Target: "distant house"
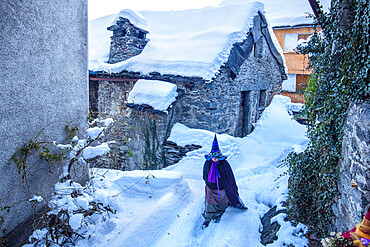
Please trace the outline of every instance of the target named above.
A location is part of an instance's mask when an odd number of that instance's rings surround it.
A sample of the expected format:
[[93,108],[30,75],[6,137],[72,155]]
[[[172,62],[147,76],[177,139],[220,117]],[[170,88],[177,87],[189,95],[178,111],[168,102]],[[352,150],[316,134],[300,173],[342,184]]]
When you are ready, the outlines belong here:
[[[170,151],[166,142],[172,127],[175,123],[181,123],[192,128],[199,128],[242,137],[253,131],[253,126],[274,95],[280,93],[282,83],[287,77],[279,45],[264,16],[264,5],[258,2],[229,3],[218,7],[208,7],[201,9],[181,11],[146,11],[136,12],[129,10],[123,10],[116,16],[107,16],[90,22],[90,106],[95,115],[103,115],[117,118],[116,125],[111,132],[117,141],[111,152],[111,157],[105,161],[114,163],[115,168],[126,169],[133,169],[140,160],[144,166],[150,166],[156,162],[166,165]],[[158,96],[173,98],[174,92],[168,84],[175,85],[176,98],[164,108],[159,109],[149,101],[160,82],[168,83],[164,91],[158,90]],[[136,88],[138,81],[153,90],[141,90]],[[159,152],[153,156],[153,149]],[[136,98],[132,96],[135,90]]]
[[288,67],[288,78],[283,84],[282,90],[282,94],[291,98],[293,102],[304,103],[303,96],[299,93],[304,90],[308,82],[308,76],[312,73],[312,69],[308,68],[309,59],[307,55],[300,54],[296,49],[298,42],[305,42],[313,34],[314,30],[313,24],[298,24],[300,25],[286,26],[277,26],[273,28],[275,34],[280,44],[283,49],[287,67]]
[[[299,42],[305,41],[314,33],[314,21],[312,18],[308,18],[308,13],[313,13],[308,0],[299,0],[293,1],[283,0],[279,1],[271,0],[259,0],[265,4],[267,18],[279,43],[282,48],[288,71],[288,79],[282,83],[282,95],[290,97],[293,102],[302,103],[304,102],[303,96],[298,93],[305,88],[307,84],[309,75],[313,72],[308,67],[309,59],[307,55],[297,53],[296,48]],[[321,0],[320,2],[326,11],[330,4],[330,0]],[[320,27],[318,27],[318,31],[321,31]],[[230,0],[232,2],[238,0]]]

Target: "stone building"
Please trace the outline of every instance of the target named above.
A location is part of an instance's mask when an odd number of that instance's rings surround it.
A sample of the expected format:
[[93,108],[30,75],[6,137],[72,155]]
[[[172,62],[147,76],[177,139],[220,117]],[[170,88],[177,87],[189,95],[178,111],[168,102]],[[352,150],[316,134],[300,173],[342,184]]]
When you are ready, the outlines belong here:
[[[293,102],[300,103],[304,103],[304,99],[301,92],[306,88],[309,76],[312,72],[312,69],[308,68],[308,64],[309,60],[308,55],[298,54],[296,48],[299,42],[300,43],[306,42],[308,38],[312,35],[315,29],[315,20],[312,18],[308,18],[308,13],[314,14],[310,5],[310,1],[304,0],[291,1],[289,0],[282,0],[278,1],[274,0],[258,0],[265,5],[266,12],[269,22],[278,41],[283,51],[283,55],[285,59],[287,68],[287,79],[283,82],[281,95],[290,97]],[[323,11],[328,11],[331,0],[320,0],[320,3],[323,7]],[[248,1],[246,0],[225,0],[221,4],[236,2]],[[321,27],[316,27],[319,32]]]
[[[0,237],[6,229],[8,246],[21,246],[27,220],[32,223],[33,216],[46,206],[48,199],[54,191],[54,184],[58,181],[63,168],[61,164],[51,165],[46,162],[35,162],[30,159],[26,166],[27,180],[22,179],[16,164],[7,162],[17,149],[25,145],[30,139],[35,140],[37,135],[44,140],[62,142],[66,136],[65,129],[66,124],[73,122],[77,125],[85,125],[88,109],[87,23],[87,1],[83,0],[58,1],[54,0],[48,1],[39,0],[31,1],[21,1],[3,0],[0,6],[0,69],[0,142],[0,218],[5,220],[0,226],[1,230]],[[33,203],[29,201],[35,194],[45,199],[39,203]],[[3,210],[3,207],[9,207],[10,211]]]
[[[125,10],[120,12],[115,19],[106,16],[106,26],[102,25],[104,17],[90,23],[92,33],[91,37],[97,37],[100,29],[99,41],[103,37],[109,38],[106,29],[115,31],[109,44],[110,50],[108,62],[103,62],[108,49],[100,58],[94,53],[90,59],[90,106],[96,116],[109,116],[117,120],[111,131],[107,136],[116,140],[108,157],[95,161],[101,165],[123,169],[135,169],[148,163],[148,159],[144,157],[148,145],[157,151],[159,163],[154,167],[162,167],[172,163],[167,161],[172,158],[170,153],[174,150],[173,146],[169,147],[166,141],[174,124],[178,122],[192,128],[200,128],[241,137],[247,136],[253,129],[253,125],[258,119],[275,94],[280,94],[282,82],[287,78],[283,59],[273,33],[269,31],[262,3],[242,3],[196,10],[159,12],[151,11],[134,12]],[[130,92],[138,80],[153,80],[169,82],[177,86],[177,100],[164,111],[158,111],[149,105],[136,102],[127,102]],[[144,140],[149,130],[158,144]],[[128,43],[122,45],[116,42],[118,35],[121,40],[126,39]],[[93,50],[102,43],[96,44],[89,38]],[[231,10],[236,14],[232,18],[228,16]],[[135,33],[134,41],[129,33]],[[150,39],[146,39],[147,32]]]

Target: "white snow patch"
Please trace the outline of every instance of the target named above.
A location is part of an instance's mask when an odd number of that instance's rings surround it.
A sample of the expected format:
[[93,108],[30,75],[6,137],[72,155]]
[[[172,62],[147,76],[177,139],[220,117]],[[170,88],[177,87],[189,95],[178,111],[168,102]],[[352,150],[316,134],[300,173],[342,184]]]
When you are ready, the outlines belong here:
[[61,149],[66,150],[73,149],[72,145],[68,144],[57,144],[57,147]]
[[136,11],[128,9],[125,9],[120,11],[110,25],[111,26],[115,25],[117,21],[118,21],[120,17],[128,19],[130,22],[132,24],[137,27],[147,31],[148,29],[149,31],[149,23],[148,21],[143,15]]
[[37,196],[35,195],[30,199],[29,200],[29,201],[33,202],[37,202],[35,201],[40,202],[41,202],[45,199],[41,196]]
[[84,217],[83,214],[74,214],[70,217],[69,222],[69,223],[71,227],[73,230],[77,230],[81,225],[82,221]]
[[91,125],[98,123],[104,125],[102,126],[107,127],[111,125],[114,121],[112,118],[108,118],[104,119],[96,118],[98,119],[94,119],[91,123]]
[[304,105],[303,103],[291,103],[290,106],[290,110],[294,112],[299,112],[303,109]]
[[175,101],[177,96],[178,96],[177,92],[177,88],[176,84],[174,84],[167,82],[155,80],[149,80],[139,79],[135,84],[133,88],[130,92],[128,98],[128,103],[141,104],[146,104],[152,106],[155,110],[166,111],[169,106]]
[[[265,5],[266,15],[273,27],[278,26],[292,26],[302,24],[313,24],[313,19],[308,17],[307,13],[312,13],[312,9],[310,6],[308,1],[300,0],[291,1],[289,0],[282,0],[278,1],[274,0],[257,0]],[[233,4],[244,4],[251,1],[249,0],[225,0],[220,3],[220,6],[223,6]],[[328,11],[330,4],[330,0],[321,0],[320,3],[324,6],[324,11]]]
[[[31,236],[29,238],[30,242],[33,239],[40,239],[46,235],[48,231],[48,230],[44,228],[45,229],[39,229],[35,230]],[[22,246],[26,247],[32,247],[35,245],[31,244],[27,244]]]
[[103,143],[95,147],[86,147],[83,151],[83,157],[86,159],[90,159],[94,158],[98,156],[101,156],[109,152],[110,150],[110,149],[107,143]]
[[114,121],[112,118],[106,118],[108,119],[100,120],[100,122],[104,124],[105,127],[107,127],[111,125]]
[[91,128],[88,128],[86,131],[87,135],[92,139],[93,139],[93,140],[97,138],[105,128],[103,127],[95,127]]

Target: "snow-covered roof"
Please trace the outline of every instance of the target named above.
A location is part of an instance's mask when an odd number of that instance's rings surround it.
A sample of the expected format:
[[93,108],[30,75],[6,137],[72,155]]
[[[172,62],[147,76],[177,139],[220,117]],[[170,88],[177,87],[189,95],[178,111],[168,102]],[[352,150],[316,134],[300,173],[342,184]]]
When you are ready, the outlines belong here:
[[[253,23],[253,18],[260,12],[265,14],[270,25],[270,34],[275,41],[274,35],[271,30],[271,26],[289,26],[311,24],[313,20],[307,17],[307,12],[313,13],[307,0],[261,0],[257,2],[249,0],[225,0],[217,7],[207,7],[200,9],[196,9],[180,11],[143,11],[123,10],[117,15],[110,15],[89,22],[89,69],[93,71],[102,71],[118,73],[124,70],[138,72],[145,74],[156,72],[163,74],[172,74],[184,76],[198,76],[208,80],[212,79],[219,69],[228,59],[232,45],[245,39],[249,29]],[[115,24],[119,17],[127,18],[134,26],[150,32],[147,36],[149,40],[142,53],[125,61],[114,64],[108,64],[111,31],[106,28]],[[322,0],[325,10],[329,5],[329,0]],[[274,42],[279,51],[278,42]]]
[[[257,0],[264,4],[266,12],[265,14],[268,20],[272,27],[285,26],[308,25],[313,23],[313,18],[307,18],[307,13],[313,13],[308,0]],[[251,0],[225,0],[220,3],[220,6],[228,5],[233,4],[242,4]],[[330,0],[320,0],[320,4],[323,5],[324,11],[327,11],[330,5]]]
[[154,110],[166,111],[169,106],[175,101],[177,96],[178,96],[177,91],[177,85],[167,82],[155,80],[151,80],[139,79],[135,84],[133,88],[130,92],[128,98],[128,103],[134,103],[132,104],[142,105],[144,104],[152,106]]
[[[116,73],[126,70],[147,74],[151,72],[158,72],[162,74],[172,74],[186,76],[197,76],[210,80],[227,60],[234,43],[243,41],[246,37],[249,30],[252,26],[254,17],[260,12],[264,12],[264,7],[262,3],[249,1],[242,4],[232,4],[223,6],[181,11],[142,11],[138,13],[130,10],[122,10],[117,16],[111,15],[94,20],[90,22],[89,43],[89,69],[95,71],[104,71]],[[120,16],[128,19],[138,24],[140,28],[147,26],[149,33],[146,37],[150,39],[142,53],[125,61],[114,64],[106,63],[108,59],[111,32],[106,29]]]

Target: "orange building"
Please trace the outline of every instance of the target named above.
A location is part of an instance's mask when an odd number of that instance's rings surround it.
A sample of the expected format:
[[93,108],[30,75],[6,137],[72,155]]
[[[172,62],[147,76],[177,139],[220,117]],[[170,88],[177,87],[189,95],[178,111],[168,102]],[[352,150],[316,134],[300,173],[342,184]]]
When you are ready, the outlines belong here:
[[304,90],[307,84],[308,78],[312,71],[311,69],[308,69],[308,55],[304,55],[296,52],[295,49],[297,45],[299,40],[307,40],[308,37],[313,34],[314,30],[313,25],[299,25],[295,26],[290,26],[274,27],[273,30],[278,41],[283,50],[283,54],[285,58],[288,71],[288,79],[283,82],[282,89],[282,94],[291,98],[293,102],[304,103],[303,96],[298,93],[303,90]]

